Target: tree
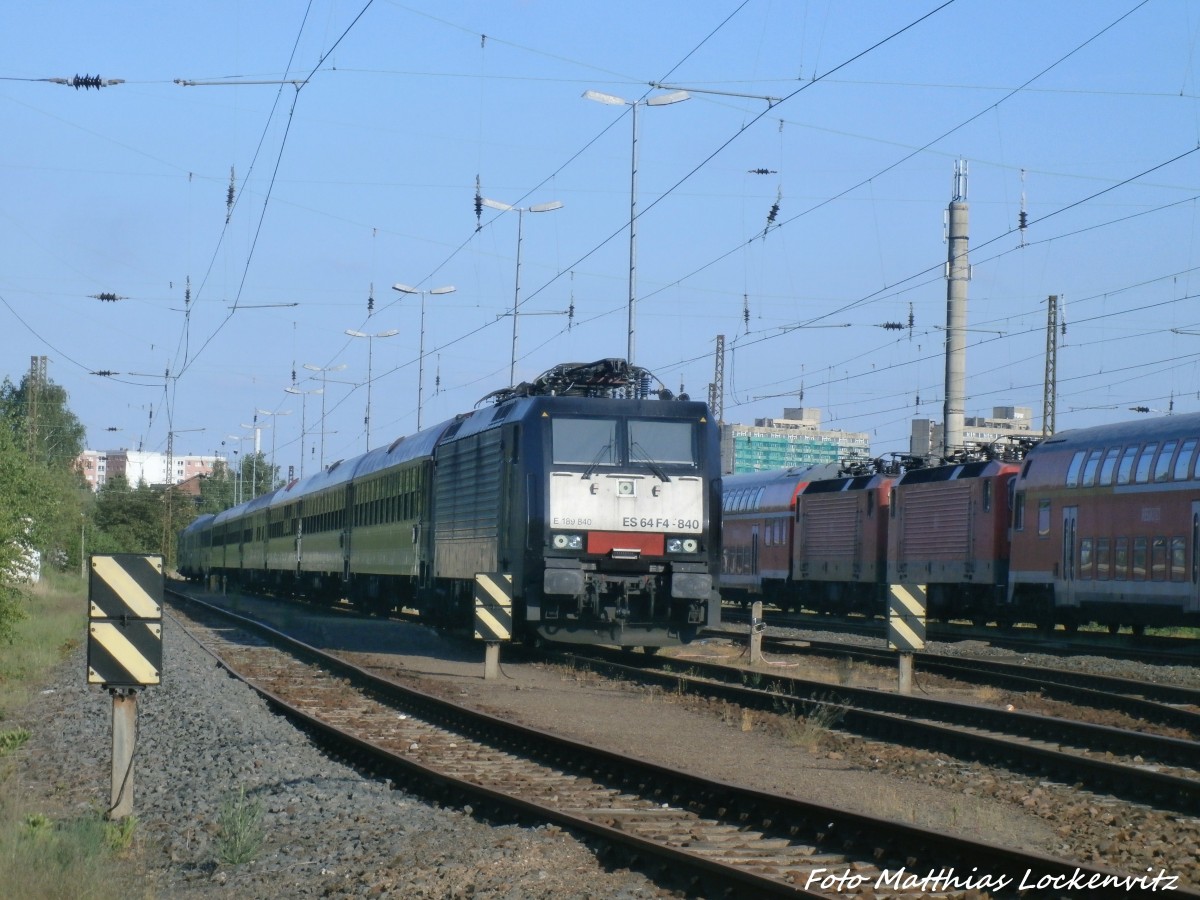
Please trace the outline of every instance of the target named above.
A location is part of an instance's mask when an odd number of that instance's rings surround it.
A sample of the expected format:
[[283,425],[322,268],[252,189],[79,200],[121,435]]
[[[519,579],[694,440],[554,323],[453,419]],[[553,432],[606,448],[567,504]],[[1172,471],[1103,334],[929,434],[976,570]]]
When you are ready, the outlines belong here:
[[68,395],[65,389],[48,378],[38,379],[27,372],[18,388],[6,377],[0,387],[0,410],[18,445],[27,447],[31,460],[52,469],[71,470],[84,447],[86,430],[67,406]]
[[26,595],[17,574],[31,540],[30,532],[36,520],[39,474],[21,448],[17,446],[9,429],[0,427],[0,642],[11,642],[14,626],[24,615],[23,605]]

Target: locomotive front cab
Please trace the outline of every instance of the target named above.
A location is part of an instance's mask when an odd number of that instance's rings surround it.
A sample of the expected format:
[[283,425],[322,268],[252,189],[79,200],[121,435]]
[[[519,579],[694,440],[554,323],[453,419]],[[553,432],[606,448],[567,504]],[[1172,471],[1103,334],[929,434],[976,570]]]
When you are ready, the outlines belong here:
[[715,431],[702,404],[637,401],[596,402],[547,415],[546,515],[542,546],[544,573],[539,609],[530,612],[544,638],[593,642],[606,636],[619,645],[661,646],[690,640],[701,627],[717,620],[718,602],[713,580],[718,550],[713,522],[718,482],[711,475],[717,461]]

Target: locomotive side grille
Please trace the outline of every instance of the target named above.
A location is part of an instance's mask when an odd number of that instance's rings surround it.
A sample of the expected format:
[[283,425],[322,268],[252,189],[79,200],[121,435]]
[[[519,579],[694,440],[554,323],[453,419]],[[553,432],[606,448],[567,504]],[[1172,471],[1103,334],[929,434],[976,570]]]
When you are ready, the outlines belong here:
[[836,495],[818,496],[805,498],[802,540],[808,554],[812,556],[820,555],[832,559],[849,559],[855,556],[857,549],[857,532],[854,499]]
[[499,429],[454,442],[442,448],[438,456],[434,507],[436,520],[436,536],[438,540],[494,538],[498,530],[502,465]]
[[968,557],[970,547],[969,517],[970,507],[970,484],[964,484],[957,491],[944,486],[937,491],[910,491],[901,496],[900,502],[903,518],[899,548],[901,557],[918,559],[937,558],[951,556]]

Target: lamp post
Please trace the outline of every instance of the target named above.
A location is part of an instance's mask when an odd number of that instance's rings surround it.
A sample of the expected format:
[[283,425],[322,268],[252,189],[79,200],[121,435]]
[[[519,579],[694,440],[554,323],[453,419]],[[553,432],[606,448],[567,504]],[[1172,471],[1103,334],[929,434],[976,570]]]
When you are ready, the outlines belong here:
[[638,138],[638,107],[669,105],[689,99],[689,93],[683,89],[639,100],[632,101],[610,94],[589,90],[581,96],[587,99],[608,105],[622,105],[630,107],[632,114],[632,137],[631,160],[629,277],[627,362],[630,366],[634,365],[636,314],[636,228],[637,206]]
[[253,424],[241,423],[241,427],[253,431],[252,481],[251,488],[251,499],[256,498],[258,494],[257,469],[257,460],[260,455],[260,433],[263,428],[271,428],[271,425],[260,425],[257,420],[259,414],[256,412],[252,420]]
[[321,373],[322,385],[322,394],[320,442],[320,466],[324,469],[325,403],[324,391],[326,387],[326,374],[329,372],[338,372],[347,368],[347,364],[341,364],[329,367],[321,367],[311,364],[305,363],[302,367],[307,370]]
[[[275,452],[277,428],[272,429],[272,449],[270,462],[271,470],[271,486],[274,487],[274,481],[276,477],[275,458]],[[290,410],[270,411],[261,409],[257,409],[255,414],[260,415],[271,416],[273,419],[272,424],[274,425],[274,417],[292,414]]]
[[483,198],[481,202],[484,206],[503,211],[518,211],[518,228],[516,258],[516,271],[513,308],[512,350],[509,380],[511,385],[515,384],[515,362],[518,338],[518,311],[520,299],[520,277],[523,230],[523,216],[525,212],[539,213],[553,211],[563,207],[562,201],[555,201],[524,207],[517,207],[494,200]]
[[[234,504],[237,505],[242,502],[243,488],[243,482],[241,460],[238,459],[236,468],[234,474]],[[230,434],[226,436],[226,440],[238,441],[238,449],[230,451],[237,457],[240,457],[241,443],[250,439],[247,435]]]
[[451,285],[425,290],[399,283],[392,285],[392,289],[407,294],[421,294],[420,314],[419,361],[417,431],[421,431],[422,417],[423,387],[423,375],[425,300],[426,294],[441,295],[455,292],[456,288]]
[[399,334],[399,329],[393,329],[373,334],[348,329],[344,332],[351,337],[368,338],[368,368],[367,391],[367,401],[366,414],[364,418],[364,423],[366,435],[366,449],[370,450],[370,428],[372,377],[373,340],[377,338],[385,338]]
[[305,448],[306,426],[306,396],[310,394],[323,394],[323,387],[308,391],[303,391],[294,385],[284,388],[285,392],[295,395],[300,395],[302,399],[301,442],[300,468],[299,477],[303,479],[304,473]]

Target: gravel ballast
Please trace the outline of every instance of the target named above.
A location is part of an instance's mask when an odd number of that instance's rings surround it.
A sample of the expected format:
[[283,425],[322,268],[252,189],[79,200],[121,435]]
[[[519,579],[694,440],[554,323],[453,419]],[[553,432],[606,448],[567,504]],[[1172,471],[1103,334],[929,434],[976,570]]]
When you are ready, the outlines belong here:
[[[366,897],[445,898],[654,897],[661,893],[638,873],[605,871],[582,843],[556,829],[488,825],[463,812],[435,807],[327,757],[256,695],[224,671],[169,618],[164,625],[164,682],[138,694],[139,728],[134,777],[139,859],[151,888],[161,897]],[[12,723],[29,729],[33,736],[18,753],[17,769],[27,795],[54,802],[65,816],[106,808],[110,796],[111,699],[100,687],[86,687],[83,654],[75,653],[36,702]],[[238,866],[222,863],[222,805],[261,803],[264,838],[255,860]]]

